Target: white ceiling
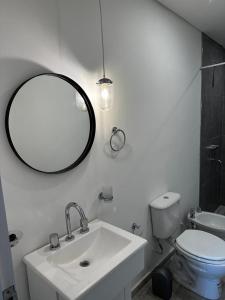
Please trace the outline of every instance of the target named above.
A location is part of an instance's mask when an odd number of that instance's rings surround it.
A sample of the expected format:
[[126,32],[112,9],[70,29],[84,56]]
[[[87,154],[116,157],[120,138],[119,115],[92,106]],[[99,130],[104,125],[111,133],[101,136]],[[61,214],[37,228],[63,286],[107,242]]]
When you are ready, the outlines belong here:
[[157,0],[161,3],[185,19],[200,30],[205,33],[225,47],[225,0]]

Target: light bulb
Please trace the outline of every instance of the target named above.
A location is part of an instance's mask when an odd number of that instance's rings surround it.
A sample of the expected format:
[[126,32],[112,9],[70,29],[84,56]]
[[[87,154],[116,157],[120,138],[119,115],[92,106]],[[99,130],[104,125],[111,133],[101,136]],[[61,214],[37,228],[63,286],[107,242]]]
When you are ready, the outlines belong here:
[[105,84],[101,86],[101,97],[104,101],[108,101],[110,95],[107,85],[106,86]]
[[106,111],[111,109],[113,104],[113,88],[111,79],[103,78],[99,80],[97,84],[98,84],[99,88],[99,97],[98,101],[100,109]]

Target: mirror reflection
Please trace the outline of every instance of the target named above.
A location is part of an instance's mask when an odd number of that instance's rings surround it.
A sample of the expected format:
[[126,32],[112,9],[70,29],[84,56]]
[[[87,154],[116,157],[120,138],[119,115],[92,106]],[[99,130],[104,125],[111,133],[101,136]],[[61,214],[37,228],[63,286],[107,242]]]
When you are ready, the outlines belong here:
[[90,102],[87,96],[80,86],[67,77],[61,75],[51,74],[44,74],[35,77],[25,82],[22,86],[17,89],[9,103],[6,116],[6,129],[10,144],[18,157],[25,163],[32,168],[39,171],[49,173],[57,173],[66,171],[74,167],[82,161],[89,151],[93,142],[95,130],[95,122],[94,113]]

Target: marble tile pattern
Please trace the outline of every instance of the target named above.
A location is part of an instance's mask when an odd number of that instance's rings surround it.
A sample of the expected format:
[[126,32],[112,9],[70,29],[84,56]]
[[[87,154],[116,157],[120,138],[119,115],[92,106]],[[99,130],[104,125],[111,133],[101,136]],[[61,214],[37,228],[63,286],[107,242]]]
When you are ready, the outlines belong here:
[[[171,299],[169,300],[203,300],[205,299],[186,289],[174,281],[173,284],[173,294]],[[149,282],[134,296],[132,300],[159,300],[162,299],[152,294],[151,286],[151,282]],[[225,288],[223,288],[223,291],[222,296],[220,300],[225,300]]]
[[224,205],[220,205],[216,210],[215,213],[225,216],[225,206]]
[[[225,68],[216,68],[214,69],[207,69],[202,72],[202,98],[201,121],[201,125],[200,170],[200,207],[204,210],[214,211],[220,205],[224,205],[225,186],[224,182],[225,178],[225,172],[223,168],[219,167],[218,163],[209,160],[209,157],[225,162],[225,101],[225,86],[224,82],[225,78]],[[217,62],[221,62],[225,60],[225,49],[203,33],[202,40],[202,45],[203,49],[202,60],[203,65],[209,65]],[[211,151],[206,148],[210,145],[218,145],[218,149]]]

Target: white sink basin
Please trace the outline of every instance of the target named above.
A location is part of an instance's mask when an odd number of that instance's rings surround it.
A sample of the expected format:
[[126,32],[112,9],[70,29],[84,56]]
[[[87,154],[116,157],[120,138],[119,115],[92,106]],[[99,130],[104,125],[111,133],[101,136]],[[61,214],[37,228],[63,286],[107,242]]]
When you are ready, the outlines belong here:
[[[144,261],[144,248],[146,240],[121,229],[99,220],[95,220],[89,224],[90,231],[85,234],[80,234],[78,229],[75,233],[75,240],[66,243],[64,236],[60,241],[61,245],[60,249],[51,252],[48,245],[24,257],[25,263],[29,271],[28,278],[31,271],[33,271],[62,297],[57,299],[67,299],[71,300],[80,299],[94,299],[94,293],[99,299],[111,299],[105,294],[110,288],[110,283],[113,288],[112,295],[118,293],[124,287],[140,272],[143,267]],[[107,278],[107,282],[102,283],[102,281]]]
[[[102,226],[95,230],[83,236],[78,241],[78,239],[72,242],[67,245],[62,249],[60,249],[46,259],[55,267],[57,267],[69,274],[72,278],[78,282],[84,280],[88,277],[86,276],[91,274],[94,276],[96,272],[98,272],[100,268],[104,269],[104,267],[110,260],[114,258],[116,254],[126,247],[131,241],[125,237],[119,235],[108,229]],[[81,267],[80,263],[85,262],[89,263],[89,267]]]

